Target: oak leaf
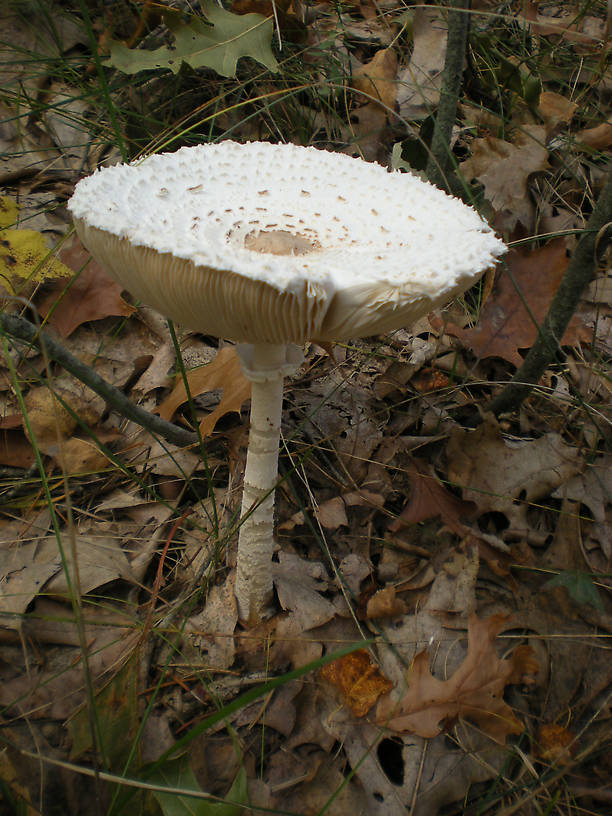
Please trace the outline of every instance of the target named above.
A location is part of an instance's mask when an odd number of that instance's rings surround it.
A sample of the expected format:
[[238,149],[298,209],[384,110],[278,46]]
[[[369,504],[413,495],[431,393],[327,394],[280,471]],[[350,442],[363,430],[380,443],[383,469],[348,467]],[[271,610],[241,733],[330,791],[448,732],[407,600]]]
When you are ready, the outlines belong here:
[[[447,333],[457,337],[480,358],[500,357],[519,367],[523,361],[518,349],[531,348],[538,334],[538,326],[542,324],[554,295],[562,279],[568,264],[565,239],[559,238],[534,251],[510,250],[506,259],[508,272],[500,274],[493,291],[481,313],[477,327],[465,329],[449,324],[446,328]],[[562,345],[577,345],[582,341],[589,341],[590,333],[578,318],[573,317],[562,339]]]
[[[240,362],[233,346],[226,346],[221,349],[211,363],[188,372],[186,376],[191,394],[194,397],[206,392],[222,388],[224,393],[219,404],[200,424],[200,430],[202,437],[210,436],[218,420],[227,413],[239,412],[244,402],[250,398],[250,383],[243,374]],[[170,420],[178,408],[187,401],[187,394],[183,380],[179,379],[170,395],[162,402],[157,411],[163,419]]]
[[527,183],[530,176],[534,173],[546,170],[548,166],[548,151],[545,145],[546,137],[544,126],[527,126],[513,144],[491,136],[475,140],[472,144],[472,157],[461,163],[460,170],[466,180],[476,179],[484,185],[485,196],[496,213],[495,223],[497,227],[512,231],[518,221],[527,227],[532,227],[534,208],[528,193]]
[[518,646],[508,658],[499,659],[493,646],[496,636],[508,618],[499,614],[480,620],[473,614],[469,620],[467,653],[463,662],[450,678],[442,681],[433,676],[429,668],[430,658],[428,651],[419,652],[414,659],[409,672],[407,690],[398,701],[389,694],[379,701],[376,712],[377,722],[393,731],[413,733],[428,738],[438,736],[460,718],[471,721],[498,743],[504,744],[507,735],[522,733],[523,726],[503,699],[505,685],[521,682],[523,675],[534,673],[537,667],[530,647]]

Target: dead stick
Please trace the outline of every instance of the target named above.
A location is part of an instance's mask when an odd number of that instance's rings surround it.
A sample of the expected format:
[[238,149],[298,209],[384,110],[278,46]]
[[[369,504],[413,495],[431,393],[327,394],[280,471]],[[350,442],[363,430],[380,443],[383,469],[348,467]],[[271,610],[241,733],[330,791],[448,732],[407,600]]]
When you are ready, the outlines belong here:
[[198,435],[183,429],[145,410],[134,403],[121,391],[103,379],[91,368],[74,356],[57,341],[25,319],[14,315],[0,314],[0,329],[8,335],[22,342],[43,347],[51,358],[105,400],[107,404],[123,416],[133,421],[153,434],[157,434],[173,444],[184,446],[198,444]]
[[452,183],[449,179],[449,173],[455,169],[451,166],[452,154],[450,146],[453,125],[455,121],[459,96],[462,84],[463,71],[468,37],[470,0],[453,0],[448,13],[448,37],[440,98],[436,116],[430,151],[426,168],[426,176],[431,182],[444,189],[448,190]]
[[561,349],[561,342],[585,288],[592,279],[597,257],[603,247],[598,246],[599,238],[605,242],[604,230],[612,226],[612,170],[609,173],[596,205],[589,219],[554,297],[534,343],[521,366],[506,386],[487,406],[487,410],[497,414],[517,409],[529,394],[548,366],[555,360]]

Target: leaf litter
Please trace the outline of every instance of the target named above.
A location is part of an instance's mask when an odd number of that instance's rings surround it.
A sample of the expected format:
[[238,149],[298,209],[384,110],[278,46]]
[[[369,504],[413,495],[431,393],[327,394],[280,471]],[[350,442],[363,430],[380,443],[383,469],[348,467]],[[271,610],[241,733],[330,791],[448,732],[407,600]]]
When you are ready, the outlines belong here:
[[[604,175],[596,152],[610,146],[609,71],[589,69],[602,46],[603,19],[530,3],[513,19],[550,58],[538,66],[526,57],[538,91],[519,65],[500,93],[498,63],[508,71],[514,54],[498,56],[495,14],[475,14],[471,28],[481,47],[470,54],[465,97],[451,137],[460,172],[491,222],[515,247],[470,299],[394,335],[332,348],[308,347],[304,364],[286,384],[277,521],[274,615],[249,631],[239,624],[233,593],[236,533],[246,445],[248,388],[233,348],[176,328],[196,417],[192,416],[170,333],[158,315],[130,301],[71,237],[54,252],[69,223],[61,206],[78,177],[120,157],[117,148],[100,147],[91,104],[45,62],[35,80],[11,49],[78,61],[84,77],[93,75],[83,57],[89,42],[76,16],[58,15],[52,37],[43,22],[2,11],[13,41],[1,44],[7,93],[1,104],[0,262],[5,309],[18,313],[15,293],[31,301],[54,339],[146,409],[191,429],[197,421],[203,442],[198,450],[172,446],[126,419],[33,347],[4,344],[0,372],[3,516],[0,520],[0,699],[9,737],[27,721],[14,745],[90,769],[100,748],[111,772],[165,784],[229,799],[226,804],[160,793],[146,806],[155,813],[242,812],[242,806],[299,813],[426,814],[504,800],[531,813],[561,799],[571,814],[583,800],[596,812],[606,788],[610,670],[605,643],[610,631],[611,510],[608,448],[609,254],[600,243],[599,270],[561,342],[566,357],[550,369],[520,411],[495,419],[482,410],[492,393],[520,367],[563,275]],[[275,113],[243,118],[226,94],[247,63],[276,70],[298,40],[304,65],[317,70],[314,95],[302,92],[288,137],[316,144],[420,171],[414,141],[425,141],[439,100],[447,38],[446,16],[440,8],[404,10],[385,2],[318,6],[307,17],[294,5],[276,4],[282,48],[272,44],[273,4],[233,4],[233,13],[204,4],[214,28],[169,9],[144,11],[142,32],[116,19],[96,27],[104,60],[131,74],[133,97],[161,92],[160,76],[204,76],[218,95],[214,126],[237,139],[270,138],[262,123]],[[92,809],[93,794],[83,787],[68,794],[47,774],[35,777],[13,747],[0,750],[1,787],[40,811],[56,798],[67,813]],[[274,98],[282,68],[258,79],[250,103]],[[269,683],[314,661],[325,663],[274,688]],[[227,705],[226,715],[200,734],[197,724]],[[584,67],[563,85],[563,58]],[[238,698],[261,686],[258,696],[232,708]],[[92,698],[101,730],[90,730]],[[360,648],[332,660],[347,643]],[[142,763],[161,763],[151,777]],[[178,742],[183,754],[165,757]]]

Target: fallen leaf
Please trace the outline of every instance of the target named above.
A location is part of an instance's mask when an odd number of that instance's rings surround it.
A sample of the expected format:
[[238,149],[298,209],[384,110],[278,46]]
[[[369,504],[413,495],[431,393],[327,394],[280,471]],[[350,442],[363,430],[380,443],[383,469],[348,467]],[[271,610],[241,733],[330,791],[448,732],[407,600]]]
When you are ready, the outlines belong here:
[[555,36],[581,45],[591,50],[601,44],[604,33],[604,24],[603,20],[586,15],[576,15],[573,9],[560,7],[550,7],[551,14],[542,14],[538,12],[538,2],[529,1],[525,5],[524,15],[519,15],[517,19],[522,17],[529,24],[529,28],[536,34],[543,36]]
[[348,521],[345,504],[340,496],[336,496],[319,505],[315,509],[315,515],[320,524],[325,528],[330,530],[334,530],[341,526],[348,526]]
[[546,170],[548,166],[548,151],[546,147],[546,136],[544,126],[525,126],[513,143],[490,136],[474,140],[472,144],[472,156],[460,164],[459,168],[466,181],[476,179],[484,185],[485,195],[496,214],[495,225],[511,232],[518,222],[529,228],[533,223],[534,207],[528,193],[527,183],[532,174]]
[[32,284],[63,276],[71,275],[71,270],[55,257],[47,245],[45,238],[41,233],[28,229],[7,229],[0,231],[0,289],[6,289],[10,295],[24,295],[28,293]]
[[539,759],[543,762],[557,765],[559,767],[569,764],[576,750],[576,743],[574,734],[560,725],[553,723],[544,723],[538,727],[534,742],[535,751]]
[[412,459],[405,469],[410,474],[411,494],[408,502],[398,517],[389,526],[389,531],[395,533],[407,526],[440,516],[445,524],[452,529],[458,531],[462,528],[462,519],[474,515],[477,506],[471,501],[466,501],[456,496],[443,486],[437,477],[431,465],[417,459]]
[[570,123],[578,107],[577,103],[573,102],[562,95],[549,91],[545,91],[540,94],[538,105],[538,109],[544,120],[547,127],[547,133],[548,139],[553,134],[559,130],[560,126],[566,125]]
[[578,131],[575,136],[577,142],[582,145],[585,145],[595,150],[604,150],[612,145],[612,117],[609,120],[596,126]]
[[60,375],[54,382],[52,391],[45,386],[33,387],[27,394],[24,401],[28,420],[28,428],[24,423],[24,430],[31,433],[39,448],[47,455],[57,456],[63,441],[72,434],[78,423],[77,417],[84,423],[92,427],[100,420],[106,408],[104,400],[75,378],[69,375]]
[[33,449],[23,432],[20,430],[3,428],[0,432],[0,464],[8,467],[29,468],[35,460]]
[[235,76],[238,60],[244,57],[252,57],[273,72],[279,68],[270,46],[273,32],[273,19],[256,14],[236,15],[218,6],[211,0],[200,0],[200,5],[205,16],[189,15],[186,23],[184,13],[174,9],[164,8],[162,15],[174,38],[174,44],[170,47],[165,45],[153,50],[131,49],[119,42],[111,42],[110,56],[106,63],[128,74],[133,74],[144,70],[167,69],[177,74],[184,61],[194,69],[207,67],[226,77]]
[[583,532],[581,537],[597,541],[607,559],[612,558],[612,525],[608,511],[611,503],[612,489],[612,473],[608,456],[604,454],[593,459],[589,464],[584,473],[578,474],[559,486],[551,495],[555,498],[571,499],[587,506],[593,517],[590,534],[586,536]]
[[416,120],[427,118],[438,104],[442,79],[442,70],[445,61],[447,37],[447,29],[444,15],[438,7],[416,7],[414,14],[414,45],[409,64],[399,72],[397,99],[400,116],[405,119]]
[[369,619],[392,618],[398,617],[406,614],[408,609],[404,601],[396,595],[396,591],[394,587],[390,586],[383,589],[379,590],[368,600],[366,608],[366,617]]
[[353,72],[351,82],[353,88],[365,94],[365,99],[369,102],[379,99],[379,105],[388,113],[394,110],[397,91],[396,71],[397,67],[397,56],[391,47],[377,51],[368,63],[358,66]]
[[187,661],[193,666],[206,665],[206,671],[222,671],[228,669],[234,661],[235,649],[234,631],[238,620],[238,615],[234,589],[234,574],[231,573],[223,585],[214,585],[210,592],[203,610],[187,619],[184,628],[184,642],[182,648],[183,659]]
[[63,277],[53,282],[38,305],[40,313],[45,317],[49,316],[49,323],[56,328],[62,337],[66,338],[79,326],[85,322],[104,318],[110,316],[129,316],[137,310],[121,298],[122,287],[112,279],[99,263],[92,258],[82,245],[79,239],[75,236],[71,245],[62,249],[60,253],[60,260],[65,264],[70,277]]
[[520,682],[524,674],[534,672],[536,668],[530,647],[521,646],[514,649],[511,656],[505,659],[498,658],[493,643],[508,617],[496,615],[480,620],[473,614],[469,620],[467,654],[462,664],[448,680],[439,680],[430,673],[430,654],[423,650],[416,655],[408,673],[408,688],[398,701],[389,695],[380,700],[376,713],[378,723],[393,731],[414,733],[431,739],[442,733],[460,717],[475,723],[495,741],[503,744],[508,735],[522,733],[523,725],[503,699],[505,685]]
[[4,230],[17,224],[19,209],[15,200],[7,196],[0,196],[0,229]]
[[510,440],[504,438],[496,421],[491,415],[487,415],[480,427],[473,432],[457,428],[452,433],[446,449],[448,464],[448,478],[462,488],[463,498],[476,504],[480,513],[495,511],[506,515],[512,528],[525,530],[526,526],[525,518],[527,503],[542,499],[581,470],[583,462],[579,450],[569,445],[556,433],[549,433],[535,440]]
[[[463,329],[448,323],[446,329],[447,333],[459,338],[479,358],[500,357],[519,367],[523,361],[518,349],[531,348],[538,335],[538,326],[542,324],[554,295],[562,279],[569,262],[566,253],[565,239],[559,237],[538,249],[531,251],[515,249],[509,252],[506,259],[508,273],[500,271],[493,293],[483,308],[478,325],[473,328]],[[573,317],[562,339],[562,345],[576,346],[590,339],[590,333],[577,316]]]
[[321,594],[328,590],[329,580],[323,565],[319,562],[305,560],[295,554],[280,550],[278,563],[272,563],[274,582],[281,607],[300,623],[300,631],[308,630],[324,624],[335,615],[336,610],[332,603]]
[[390,691],[393,684],[384,676],[365,649],[360,649],[331,662],[322,668],[320,672],[320,677],[338,689],[344,701],[354,715],[358,717],[364,717],[374,705],[380,696]]
[[[221,388],[223,389],[223,396],[219,404],[200,424],[200,430],[203,437],[211,435],[218,420],[227,413],[239,412],[244,402],[250,398],[251,387],[242,370],[241,364],[234,347],[224,346],[211,363],[188,372],[186,376],[191,394],[194,397],[206,392]],[[171,394],[162,402],[157,411],[162,418],[170,421],[179,406],[187,402],[187,394],[181,377],[177,382]]]
[[[25,676],[21,675],[0,684],[0,704],[12,711],[38,719],[65,720],[75,712],[87,699],[82,652],[80,646],[70,650],[70,658],[62,668],[35,668]],[[101,627],[93,625],[85,628],[86,641],[88,645],[88,675],[96,690],[111,678],[127,661],[140,641],[141,633],[133,629],[114,626]]]

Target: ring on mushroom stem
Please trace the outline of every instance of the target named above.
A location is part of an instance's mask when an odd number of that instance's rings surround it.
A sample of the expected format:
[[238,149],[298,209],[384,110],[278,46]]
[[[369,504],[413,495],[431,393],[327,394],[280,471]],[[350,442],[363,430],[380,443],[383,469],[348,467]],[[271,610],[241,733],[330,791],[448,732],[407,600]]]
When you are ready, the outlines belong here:
[[251,421],[238,547],[236,593],[241,619],[252,623],[260,619],[272,595],[273,516],[284,377],[300,364],[294,347],[308,341],[344,341],[407,327],[437,306],[464,292],[506,249],[477,211],[418,178],[349,156],[308,147],[224,141],[151,156],[136,163],[105,168],[78,182],[68,206],[83,244],[128,291],[185,327],[247,344],[238,348],[246,374],[252,380]]

